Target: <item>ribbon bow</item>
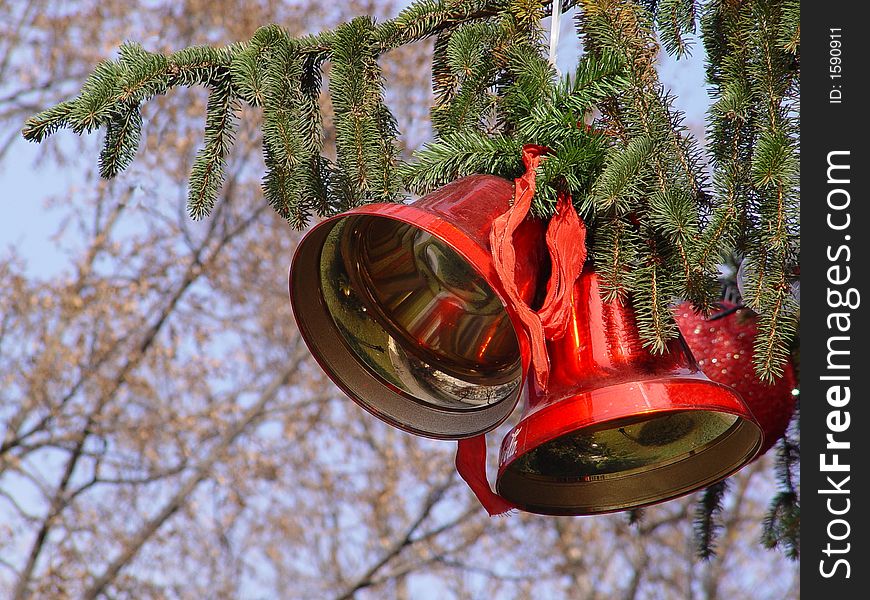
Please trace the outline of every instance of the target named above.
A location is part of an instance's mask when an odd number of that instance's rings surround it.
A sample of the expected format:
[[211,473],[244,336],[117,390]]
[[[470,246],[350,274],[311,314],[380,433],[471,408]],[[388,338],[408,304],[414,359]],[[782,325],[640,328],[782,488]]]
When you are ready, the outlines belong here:
[[[504,213],[493,220],[490,236],[490,247],[495,268],[506,294],[529,336],[532,368],[538,387],[543,390],[548,386],[550,364],[545,341],[559,339],[565,334],[570,316],[571,294],[574,283],[581,273],[586,257],[586,228],[576,211],[568,194],[559,192],[555,213],[549,223],[546,234],[546,241],[551,261],[551,272],[542,306],[535,312],[520,295],[515,275],[516,253],[513,243],[513,234],[528,214],[535,191],[536,170],[548,149],[542,146],[526,145],[521,152],[526,172],[515,180],[514,204]],[[515,506],[494,492],[486,477],[486,451],[485,434],[459,441],[456,458],[456,468],[491,516],[507,512]]]

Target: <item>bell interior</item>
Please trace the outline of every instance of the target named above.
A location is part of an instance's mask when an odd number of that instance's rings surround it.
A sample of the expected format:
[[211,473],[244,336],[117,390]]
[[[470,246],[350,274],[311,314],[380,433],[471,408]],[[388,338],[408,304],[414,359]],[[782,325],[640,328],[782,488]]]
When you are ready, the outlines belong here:
[[324,239],[320,259],[320,293],[343,343],[370,372],[420,403],[452,411],[473,411],[517,396],[522,377],[518,340],[502,302],[480,274],[446,243],[424,230],[404,222],[376,216],[358,215],[339,220]]
[[522,454],[507,466],[499,479],[499,493],[531,511],[546,514],[593,514],[628,509],[677,497],[713,483],[730,474],[755,455],[760,439],[760,431],[754,423],[730,413],[710,410],[687,410],[625,419],[598,427],[586,427],[561,435]]

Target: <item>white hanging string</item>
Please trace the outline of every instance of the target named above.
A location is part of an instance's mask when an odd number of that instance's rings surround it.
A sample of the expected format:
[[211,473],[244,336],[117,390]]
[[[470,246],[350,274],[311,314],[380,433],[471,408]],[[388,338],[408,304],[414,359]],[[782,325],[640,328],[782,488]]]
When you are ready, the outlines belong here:
[[559,42],[559,38],[561,29],[561,23],[562,9],[561,0],[553,0],[552,5],[552,10],[550,34],[549,56],[548,60],[556,71],[558,77],[561,77],[561,72],[558,67],[557,62],[557,50]]

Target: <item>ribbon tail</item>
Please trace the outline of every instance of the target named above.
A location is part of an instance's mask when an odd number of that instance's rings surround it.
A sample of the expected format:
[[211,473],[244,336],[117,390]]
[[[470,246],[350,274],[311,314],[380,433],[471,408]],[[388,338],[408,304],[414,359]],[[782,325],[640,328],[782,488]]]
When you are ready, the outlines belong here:
[[502,515],[516,508],[512,503],[497,494],[491,487],[486,475],[486,443],[485,434],[470,438],[459,440],[457,450],[455,462],[456,469],[459,474],[473,492],[490,516]]
[[549,224],[546,235],[546,241],[551,259],[552,267],[551,275],[547,285],[546,295],[542,307],[538,312],[547,340],[557,340],[564,336],[570,317],[574,283],[581,273],[587,256],[586,240],[586,227],[574,208],[570,195],[559,193],[556,211]]
[[547,355],[545,332],[539,316],[531,309],[520,295],[515,279],[516,253],[513,243],[513,234],[528,214],[535,191],[536,169],[540,163],[541,155],[547,152],[546,148],[527,144],[523,149],[522,158],[527,171],[515,181],[515,192],[513,204],[505,213],[493,220],[490,236],[490,245],[494,266],[505,291],[512,303],[529,336],[532,367],[535,378],[540,387],[545,388],[549,373],[549,360]]

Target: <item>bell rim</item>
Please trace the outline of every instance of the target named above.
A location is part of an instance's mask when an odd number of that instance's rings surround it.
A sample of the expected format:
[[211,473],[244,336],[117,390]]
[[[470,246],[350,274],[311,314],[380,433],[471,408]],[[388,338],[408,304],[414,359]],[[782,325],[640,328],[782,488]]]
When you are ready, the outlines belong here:
[[[491,261],[490,255],[466,233],[437,214],[412,205],[384,203],[372,203],[357,207],[321,221],[305,234],[297,246],[288,273],[288,283],[291,308],[299,331],[312,357],[329,378],[344,394],[372,415],[402,430],[419,436],[442,440],[456,440],[477,436],[497,428],[514,412],[525,386],[530,360],[529,342],[516,312],[511,308]],[[432,235],[448,245],[479,274],[495,293],[509,318],[519,351],[518,383],[510,398],[489,405],[455,410],[425,402],[377,376],[368,366],[359,361],[338,331],[324,301],[319,279],[312,281],[317,290],[316,297],[302,297],[304,285],[297,285],[305,270],[304,262],[309,260],[308,271],[318,262],[326,236],[341,220],[360,216],[385,218],[414,226]],[[323,321],[321,329],[329,330],[335,341],[326,353],[308,319],[316,315]],[[370,390],[373,385],[376,390],[368,395],[384,401],[376,403],[365,398],[358,390]],[[324,354],[345,354],[341,359],[330,360]],[[410,422],[432,423],[431,427],[414,425]],[[415,414],[415,419],[403,419],[400,415]],[[481,269],[481,265],[490,265],[488,272]],[[343,368],[335,368],[333,363],[343,363]]]
[[[596,430],[619,426],[633,416],[659,416],[696,411],[718,412],[737,416],[733,425],[698,451],[674,461],[606,476],[590,476],[582,480],[561,482],[554,477],[523,473],[511,468],[521,457],[544,444],[567,434],[589,427],[590,423],[581,424],[577,421],[555,428],[546,424],[552,420],[540,418],[547,409],[570,412],[572,403],[590,403],[590,397],[604,388],[580,393],[528,415],[505,436],[502,444],[496,485],[498,493],[525,511],[538,514],[580,516],[612,513],[659,503],[687,495],[732,475],[755,459],[761,447],[763,432],[748,407],[733,389],[710,380],[701,373],[687,376],[675,376],[614,384],[610,392],[618,392],[618,388],[634,384],[655,387],[667,384],[672,386],[701,385],[722,401],[679,405],[651,407],[647,410],[630,412],[628,407],[621,416],[594,422]],[[590,502],[563,503],[523,501],[523,497],[555,492],[564,496],[573,491],[583,496],[601,491],[602,495],[613,494],[623,489],[632,489],[619,499],[611,499],[596,507]],[[657,492],[650,492],[649,486],[666,473],[679,474],[689,467],[707,463],[706,474],[689,479],[686,484],[665,486]],[[738,448],[733,458],[716,464],[716,450],[731,443]],[[519,439],[521,429],[527,425],[530,429],[509,456],[504,456],[513,438]],[[521,497],[513,491],[518,488],[526,490]]]

